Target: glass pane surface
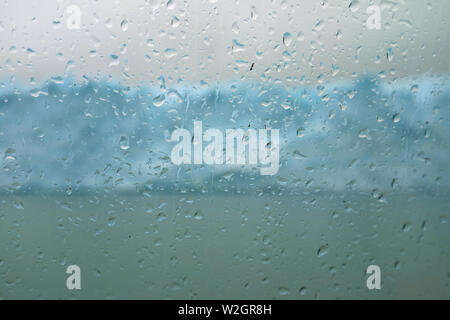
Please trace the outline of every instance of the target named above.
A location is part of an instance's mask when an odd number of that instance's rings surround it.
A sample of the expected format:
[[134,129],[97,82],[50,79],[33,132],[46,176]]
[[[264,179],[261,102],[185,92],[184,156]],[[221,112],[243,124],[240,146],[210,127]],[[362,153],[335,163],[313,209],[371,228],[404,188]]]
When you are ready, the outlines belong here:
[[[224,1],[210,0],[50,1],[0,0],[0,299],[450,299],[450,218],[450,25],[448,1],[322,0]],[[81,271],[81,288],[76,288],[76,272]]]

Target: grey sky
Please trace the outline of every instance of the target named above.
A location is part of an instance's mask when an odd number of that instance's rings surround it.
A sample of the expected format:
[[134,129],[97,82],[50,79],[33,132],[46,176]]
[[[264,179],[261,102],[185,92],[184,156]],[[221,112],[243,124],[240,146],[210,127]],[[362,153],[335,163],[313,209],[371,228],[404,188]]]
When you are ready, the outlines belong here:
[[[162,74],[169,84],[180,80],[184,83],[196,83],[203,80],[208,83],[233,79],[261,80],[297,84],[315,84],[332,79],[348,78],[369,72],[388,78],[427,74],[449,73],[450,69],[448,55],[450,51],[450,20],[448,16],[449,0],[424,1],[420,0],[398,1],[378,0],[354,1],[349,9],[350,0],[293,0],[259,1],[251,0],[231,1],[209,0],[204,1],[156,0],[99,1],[77,0],[68,1],[46,0],[0,0],[0,81],[13,76],[28,83],[32,77],[38,82],[66,73],[90,77],[109,77],[130,84],[155,82]],[[366,10],[369,5],[381,6],[382,30],[368,30],[366,26],[367,15]],[[69,30],[66,26],[68,15],[66,10],[72,4],[81,8],[81,29]],[[283,36],[286,33],[292,34],[283,42]],[[120,28],[125,19],[128,27]],[[387,58],[388,49],[391,53],[391,59]]]

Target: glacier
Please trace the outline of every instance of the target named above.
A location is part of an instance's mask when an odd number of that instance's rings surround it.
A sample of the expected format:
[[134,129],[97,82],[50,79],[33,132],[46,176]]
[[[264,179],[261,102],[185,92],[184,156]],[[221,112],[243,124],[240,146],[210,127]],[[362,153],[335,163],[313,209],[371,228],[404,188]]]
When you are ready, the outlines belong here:
[[[450,75],[424,76],[389,81],[373,75],[365,75],[353,80],[344,80],[319,84],[315,86],[298,86],[237,80],[212,84],[191,85],[179,83],[170,87],[165,84],[129,86],[110,79],[75,79],[69,76],[56,76],[38,85],[24,85],[10,79],[0,82],[0,192],[74,192],[93,191],[235,192],[239,193],[268,191],[292,193],[340,190],[381,192],[390,189],[400,190],[446,188],[450,186]],[[228,129],[239,128],[275,128],[280,130],[280,169],[276,176],[260,176],[258,166],[242,165],[174,165],[169,158],[174,144],[169,138],[176,128],[185,128],[191,131],[195,120],[201,120],[206,128]]]

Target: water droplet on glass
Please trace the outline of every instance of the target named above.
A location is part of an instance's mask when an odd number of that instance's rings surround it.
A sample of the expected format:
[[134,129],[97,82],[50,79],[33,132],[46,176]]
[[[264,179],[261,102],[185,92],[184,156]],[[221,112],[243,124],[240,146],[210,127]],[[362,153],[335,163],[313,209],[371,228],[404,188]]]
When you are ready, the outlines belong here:
[[128,150],[129,148],[129,140],[128,136],[124,135],[122,135],[120,139],[120,149],[124,150]]
[[16,160],[16,150],[12,148],[8,148],[4,153],[4,160]]
[[290,46],[290,45],[292,42],[292,37],[291,33],[287,32],[286,31],[283,35],[283,44],[286,46]]
[[128,27],[128,22],[125,18],[124,21],[123,19],[120,25],[122,30],[123,31],[127,31]]
[[318,249],[317,254],[318,257],[322,257],[326,255],[328,252],[328,244],[326,244],[322,246]]
[[405,223],[402,228],[403,232],[407,232],[411,230],[412,227],[410,223]]
[[400,120],[400,115],[397,113],[393,115],[393,121],[394,123],[398,123]]
[[166,95],[163,94],[159,95],[153,98],[153,105],[156,107],[160,107],[164,104],[165,100],[165,96]]
[[281,287],[278,289],[279,295],[280,295],[284,296],[289,294],[289,290],[285,287]]
[[349,8],[353,13],[359,10],[360,4],[359,0],[352,0],[349,5]]

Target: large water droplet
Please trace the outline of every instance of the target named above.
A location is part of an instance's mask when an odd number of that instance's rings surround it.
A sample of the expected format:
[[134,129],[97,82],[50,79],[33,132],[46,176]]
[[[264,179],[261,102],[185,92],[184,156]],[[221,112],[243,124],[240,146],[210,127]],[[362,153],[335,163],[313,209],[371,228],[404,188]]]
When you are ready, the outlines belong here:
[[328,244],[326,244],[322,246],[318,249],[317,254],[317,256],[320,257],[325,256],[328,252]]
[[290,45],[292,42],[292,37],[291,33],[287,32],[286,31],[283,35],[283,44],[287,46],[291,46]]
[[153,98],[153,105],[156,107],[160,107],[164,104],[165,100],[165,96],[166,95],[163,94],[159,95]]
[[120,23],[121,28],[123,31],[127,31],[128,27],[128,22],[125,18],[123,21],[122,19],[121,25]]
[[120,139],[120,144],[119,142],[120,148],[120,149],[124,150],[128,150],[129,148],[129,140],[128,136],[124,135],[122,135]]

